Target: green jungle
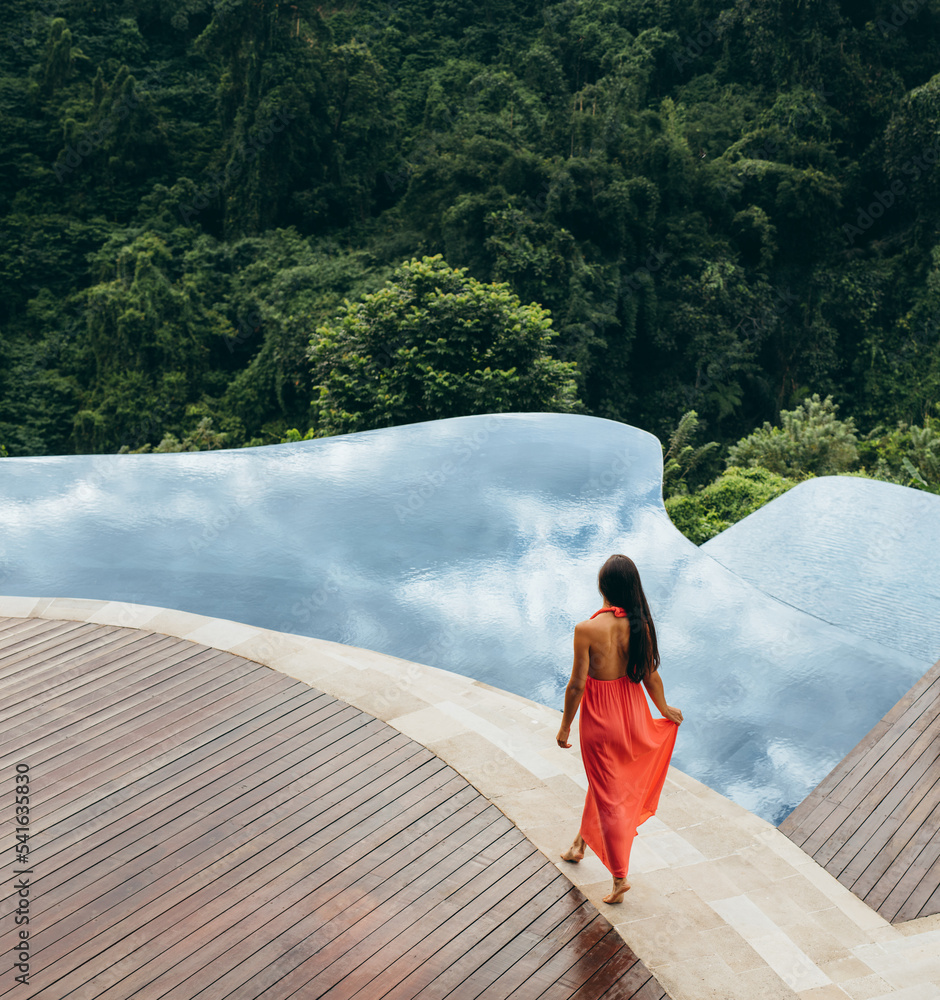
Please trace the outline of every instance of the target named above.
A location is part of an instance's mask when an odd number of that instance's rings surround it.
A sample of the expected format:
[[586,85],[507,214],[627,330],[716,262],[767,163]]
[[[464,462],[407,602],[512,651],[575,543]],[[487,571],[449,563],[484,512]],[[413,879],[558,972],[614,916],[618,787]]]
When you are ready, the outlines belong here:
[[664,441],[666,505],[679,529],[699,543],[810,475],[855,474],[940,493],[940,0],[480,0],[5,0],[0,39],[0,456],[190,450],[251,446],[472,413],[535,410],[583,413],[644,427]]

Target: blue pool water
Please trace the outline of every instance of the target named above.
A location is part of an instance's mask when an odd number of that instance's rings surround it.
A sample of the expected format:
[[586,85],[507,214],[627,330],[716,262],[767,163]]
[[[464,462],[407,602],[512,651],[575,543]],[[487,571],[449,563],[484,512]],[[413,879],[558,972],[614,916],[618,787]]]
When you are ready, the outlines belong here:
[[[452,419],[286,445],[218,452],[6,459],[0,465],[0,593],[116,600],[171,607],[369,648],[455,671],[560,709],[570,668],[572,626],[600,607],[595,573],[611,552],[628,553],[638,564],[658,629],[667,697],[685,713],[674,760],[678,767],[775,823],[807,794],[929,666],[920,655],[896,644],[894,634],[869,636],[838,626],[771,596],[688,542],[670,523],[661,502],[662,447],[654,437],[630,426],[590,417],[553,414],[507,414]],[[843,561],[831,572],[850,573]]]

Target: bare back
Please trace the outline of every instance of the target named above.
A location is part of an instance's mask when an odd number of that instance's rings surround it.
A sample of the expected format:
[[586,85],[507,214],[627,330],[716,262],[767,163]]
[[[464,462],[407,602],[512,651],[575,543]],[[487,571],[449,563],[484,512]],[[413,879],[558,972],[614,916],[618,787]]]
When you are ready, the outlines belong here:
[[606,613],[581,623],[589,642],[589,656],[588,677],[600,680],[615,680],[627,675],[628,656],[630,637],[630,622],[628,617],[617,618],[613,613]]

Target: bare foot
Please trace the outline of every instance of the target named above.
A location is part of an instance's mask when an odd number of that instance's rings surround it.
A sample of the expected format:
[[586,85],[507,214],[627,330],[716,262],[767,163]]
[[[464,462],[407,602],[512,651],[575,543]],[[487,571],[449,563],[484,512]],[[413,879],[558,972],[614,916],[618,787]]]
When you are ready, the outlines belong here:
[[568,850],[560,855],[563,860],[576,863],[584,858],[585,843],[579,835]]
[[613,890],[606,896],[602,898],[604,902],[610,904],[617,904],[621,903],[625,894],[631,887],[625,878],[621,879],[615,878],[613,881]]

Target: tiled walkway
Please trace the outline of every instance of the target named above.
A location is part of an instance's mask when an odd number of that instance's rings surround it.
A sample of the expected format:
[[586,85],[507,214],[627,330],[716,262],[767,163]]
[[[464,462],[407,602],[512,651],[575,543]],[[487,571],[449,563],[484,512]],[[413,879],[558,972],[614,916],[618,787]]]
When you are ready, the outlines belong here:
[[104,602],[0,597],[0,615],[80,620],[144,628],[213,646],[272,666],[386,721],[419,742],[457,770],[503,811],[597,905],[675,1000],[771,1000],[797,996],[810,1000],[940,999],[940,915],[893,926],[863,903],[775,828],[678,771],[671,770],[658,815],[642,827],[631,860],[632,889],[621,907],[609,907],[600,900],[609,887],[607,871],[591,855],[575,867],[556,859],[577,828],[586,785],[576,751],[560,751],[554,744],[560,713],[466,678],[368,651],[169,610]]

